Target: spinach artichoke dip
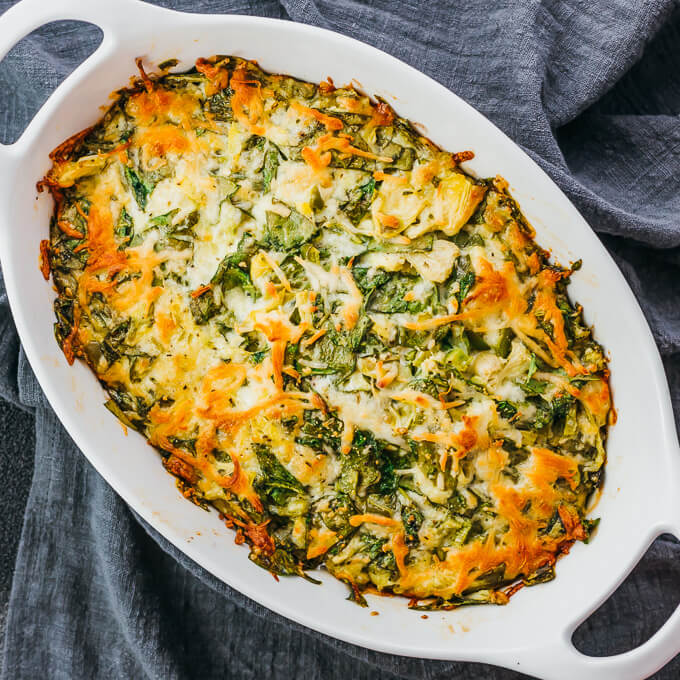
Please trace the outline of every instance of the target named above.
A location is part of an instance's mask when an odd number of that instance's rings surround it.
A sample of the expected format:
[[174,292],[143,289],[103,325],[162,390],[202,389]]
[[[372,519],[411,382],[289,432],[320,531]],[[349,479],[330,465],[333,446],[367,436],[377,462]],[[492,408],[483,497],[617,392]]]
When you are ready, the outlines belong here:
[[596,523],[586,518],[588,501],[601,484],[611,407],[606,358],[566,291],[572,270],[551,263],[501,178],[477,179],[459,167],[473,154],[443,152],[382,101],[373,101],[352,87],[336,88],[330,80],[318,85],[264,72],[254,63],[230,56],[198,60],[190,72],[141,72],[97,124],[65,142],[50,155],[54,164],[41,184],[52,192],[56,206],[48,241],[41,242],[42,272],[57,286],[55,335],[68,361],[85,360],[110,396],[106,405],[124,425],[139,431],[157,451],[185,497],[200,506],[216,508],[258,565],[276,574],[301,575],[321,565],[350,587],[350,597],[363,604],[365,591],[405,595],[414,607],[444,609],[472,603],[505,603],[516,588],[553,579],[556,559],[576,541],[587,541]]

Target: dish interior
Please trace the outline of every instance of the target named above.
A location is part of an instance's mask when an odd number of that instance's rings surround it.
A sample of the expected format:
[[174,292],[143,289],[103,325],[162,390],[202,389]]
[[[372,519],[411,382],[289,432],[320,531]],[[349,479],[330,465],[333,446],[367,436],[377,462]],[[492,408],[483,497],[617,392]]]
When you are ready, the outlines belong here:
[[200,58],[191,72],[146,73],[118,99],[96,126],[64,142],[52,154],[55,163],[43,180],[56,201],[49,239],[42,242],[43,272],[57,287],[55,335],[68,360],[85,359],[110,394],[106,406],[126,426],[142,432],[161,454],[164,467],[175,476],[183,496],[206,509],[212,504],[251,548],[250,560],[279,576],[300,576],[320,565],[351,587],[351,596],[364,606],[363,590],[406,595],[417,608],[437,609],[488,603],[505,604],[518,587],[540,584],[555,578],[555,560],[577,540],[589,541],[597,522],[586,517],[588,502],[601,486],[611,401],[605,355],[566,292],[571,269],[552,264],[501,178],[477,179],[459,169],[474,153],[441,151],[383,102],[373,102],[355,90],[267,74],[253,63],[231,57]]

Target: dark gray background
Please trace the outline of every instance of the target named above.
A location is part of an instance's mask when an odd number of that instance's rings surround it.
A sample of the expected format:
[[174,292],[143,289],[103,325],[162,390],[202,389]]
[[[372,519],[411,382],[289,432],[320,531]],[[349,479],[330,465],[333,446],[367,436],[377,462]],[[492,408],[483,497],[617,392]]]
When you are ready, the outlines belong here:
[[[651,324],[669,375],[676,413],[680,412],[680,120],[680,6],[671,0],[568,0],[430,3],[327,1],[167,0],[157,3],[186,10],[261,14],[321,24],[364,40],[401,57],[436,78],[475,105],[532,154],[572,198],[615,257],[633,287]],[[12,627],[0,677],[169,677],[368,678],[521,678],[520,674],[479,665],[410,661],[369,653],[296,629],[212,580],[136,519],[81,457],[45,405],[13,338],[5,301],[0,299],[2,393],[15,404],[0,400],[0,479],[4,481],[0,504],[0,623],[3,627],[26,502],[28,507],[13,596]],[[658,540],[628,580],[576,634],[577,647],[591,654],[610,654],[630,649],[651,636],[680,600],[680,553],[677,542],[667,537]],[[0,65],[0,142],[12,142],[55,86],[95,48],[98,30],[70,22],[41,28],[19,44]],[[680,678],[680,658],[655,676],[664,679]],[[14,2],[0,0],[0,13]]]

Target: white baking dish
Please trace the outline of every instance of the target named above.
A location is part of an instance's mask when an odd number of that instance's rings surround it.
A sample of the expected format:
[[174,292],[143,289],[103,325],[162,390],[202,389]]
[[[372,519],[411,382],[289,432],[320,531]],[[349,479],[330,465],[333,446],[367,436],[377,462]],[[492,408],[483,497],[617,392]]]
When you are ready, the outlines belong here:
[[[27,355],[49,401],[81,451],[127,503],[177,547],[217,577],[272,610],[330,636],[382,652],[439,659],[485,661],[549,679],[602,678],[621,680],[647,677],[680,651],[680,608],[646,644],[623,655],[594,659],[578,653],[570,642],[573,630],[620,584],[656,536],[667,531],[680,537],[680,456],[666,380],[652,336],[631,290],[595,235],[560,190],[528,156],[480,114],[436,82],[383,52],[338,34],[293,23],[252,17],[191,15],[164,10],[133,0],[60,0],[24,0],[0,17],[0,57],[32,29],[55,19],[81,19],[99,25],[105,34],[101,46],[51,96],[16,144],[0,147],[0,257],[14,318]],[[111,91],[126,84],[134,69],[134,58],[143,55],[151,64],[176,56],[188,68],[198,56],[225,53],[257,59],[263,68],[318,82],[330,75],[337,84],[357,79],[365,91],[390,100],[399,114],[423,124],[433,140],[452,151],[472,149],[477,155],[468,168],[481,176],[503,174],[537,232],[537,241],[563,263],[583,257],[583,268],[574,277],[570,294],[585,306],[587,319],[611,356],[612,386],[620,421],[611,431],[606,483],[596,513],[603,520],[595,540],[589,545],[576,544],[569,556],[558,563],[556,581],[518,593],[507,607],[490,606],[431,614],[425,621],[401,599],[369,597],[370,611],[345,601],[345,587],[324,573],[321,587],[290,577],[277,582],[247,559],[246,546],[238,546],[215,513],[205,513],[182,498],[154,452],[136,432],[126,437],[116,419],[103,407],[104,393],[89,369],[79,363],[69,368],[53,338],[52,290],[38,273],[38,242],[46,236],[53,202],[46,194],[37,198],[35,184],[49,167],[48,152],[65,138],[96,121]]]

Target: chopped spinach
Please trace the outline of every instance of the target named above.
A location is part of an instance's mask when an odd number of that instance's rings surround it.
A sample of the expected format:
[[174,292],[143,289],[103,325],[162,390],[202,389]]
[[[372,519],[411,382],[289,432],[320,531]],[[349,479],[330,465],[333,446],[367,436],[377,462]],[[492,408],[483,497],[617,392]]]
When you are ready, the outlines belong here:
[[270,189],[271,183],[276,176],[279,165],[280,151],[274,144],[270,142],[266,152],[265,151],[264,163],[262,171],[263,175],[263,191],[267,193]]
[[211,281],[212,285],[219,286],[223,294],[235,287],[240,287],[249,295],[255,298],[259,297],[259,291],[253,284],[248,270],[248,266],[253,253],[258,249],[254,239],[246,233],[238,245],[236,252],[225,257],[220,263]]
[[350,524],[349,520],[356,513],[356,509],[349,495],[342,493],[338,493],[330,499],[323,499],[323,505],[324,509],[320,511],[320,515],[323,522],[327,528],[335,532],[342,539],[353,533],[357,529]]
[[416,508],[412,506],[404,506],[402,509],[402,522],[404,526],[406,545],[416,545],[419,541],[418,533],[423,521],[423,514]]
[[343,427],[343,421],[331,414],[324,416],[321,412],[313,410],[305,410],[299,436],[295,439],[298,443],[309,447],[319,452],[327,452],[329,448],[332,450],[338,450]]
[[317,230],[316,225],[294,208],[290,208],[290,213],[285,217],[273,211],[266,211],[266,227],[264,241],[266,247],[279,251],[290,251],[295,250],[311,239]]
[[[333,325],[329,325],[326,333],[315,345],[313,358],[324,365],[323,373],[338,373],[345,375],[351,373],[356,364],[356,353],[366,333],[372,324],[370,316],[363,314],[351,330],[337,330]],[[317,370],[311,372],[321,372]]]
[[397,272],[391,274],[383,284],[375,288],[367,304],[368,310],[384,313],[419,313],[431,306],[433,300],[408,299],[408,293],[412,293],[415,285],[421,281],[420,277]]
[[253,484],[261,497],[276,506],[285,506],[292,497],[306,497],[306,492],[303,486],[279,461],[268,446],[256,443],[253,447],[255,451],[260,469],[260,473]]
[[367,182],[354,188],[349,192],[347,201],[340,206],[343,211],[354,225],[359,224],[370,208],[380,184],[371,177]]
[[131,242],[134,231],[134,223],[132,218],[124,206],[121,210],[115,230],[115,234],[121,241],[120,249],[124,248]]
[[156,185],[147,179],[142,177],[133,169],[126,165],[124,168],[124,175],[132,191],[138,205],[141,210],[145,210],[147,205],[148,199],[154,188]]
[[212,291],[209,290],[200,296],[191,298],[189,304],[190,310],[196,324],[201,325],[206,323],[220,311],[220,306],[216,303]]
[[501,401],[497,402],[496,407],[498,413],[504,418],[508,420],[512,419],[516,415],[518,411],[517,407],[511,402],[506,400]]
[[459,303],[463,302],[474,285],[476,280],[475,273],[472,271],[467,271],[460,279],[460,286],[458,291],[457,296]]
[[234,92],[229,88],[227,88],[210,96],[206,102],[207,106],[206,107],[212,117],[219,121],[225,122],[226,121],[233,121],[233,111],[231,105],[231,96]]

